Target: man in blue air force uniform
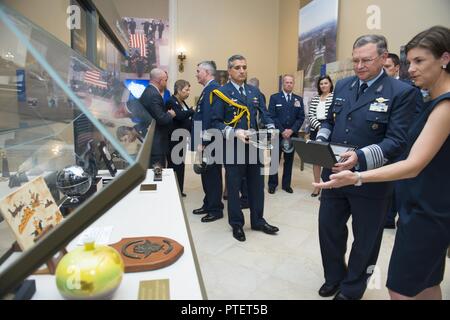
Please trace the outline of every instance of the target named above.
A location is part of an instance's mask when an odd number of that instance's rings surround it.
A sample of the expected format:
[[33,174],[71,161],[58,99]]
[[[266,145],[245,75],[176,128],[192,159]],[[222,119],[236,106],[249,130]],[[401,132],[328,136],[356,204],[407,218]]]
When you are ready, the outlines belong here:
[[[211,117],[212,113],[210,101],[210,95],[213,90],[219,88],[219,84],[214,79],[216,71],[216,65],[214,61],[203,61],[198,64],[196,77],[198,82],[205,87],[204,88],[198,101],[196,112],[193,117],[194,129],[192,132],[193,141],[201,141],[200,145],[195,146],[194,151],[201,152],[210,141],[206,139],[204,133],[211,128]],[[205,195],[203,200],[203,204],[201,208],[193,210],[193,214],[207,214],[200,220],[203,222],[211,222],[223,217],[222,188],[222,165],[217,163],[207,165],[207,170],[201,174],[202,187]],[[195,129],[198,123],[201,123],[201,131]],[[200,133],[200,137],[193,136]]]
[[[280,147],[279,158],[283,154],[284,160],[282,182],[282,189],[289,193],[293,193],[291,186],[292,171],[294,155],[293,148],[286,150],[283,146],[283,141],[289,141],[293,137],[297,137],[305,117],[303,99],[292,92],[294,87],[294,77],[291,75],[283,75],[283,89],[281,92],[274,94],[270,97],[269,108],[270,115],[280,133]],[[268,185],[268,190],[271,194],[275,193],[276,188],[278,184],[278,171],[275,175],[270,175]]]
[[[331,173],[350,169],[358,172],[380,167],[392,161],[404,151],[407,131],[414,109],[415,89],[408,85],[386,75],[383,66],[387,57],[387,44],[384,36],[366,35],[357,39],[353,47],[353,63],[356,76],[343,79],[336,84],[334,96],[327,121],[323,125],[317,135],[318,140],[355,146],[357,150],[343,154],[344,162],[336,164],[332,170],[324,169],[322,175],[323,181],[328,181]],[[377,270],[376,263],[381,243],[384,223],[392,191],[391,183],[374,183],[361,186],[360,182],[355,185],[339,189],[323,190],[319,214],[319,234],[325,282],[318,292],[323,297],[335,295],[335,299],[361,299],[367,286],[367,281],[371,274]],[[346,224],[351,215],[354,239],[347,266],[345,257],[348,232]]]
[[212,126],[222,132],[226,146],[224,155],[228,195],[228,218],[233,230],[233,237],[240,241],[246,241],[245,234],[243,230],[244,218],[240,205],[239,192],[243,175],[247,177],[248,189],[248,197],[252,229],[271,234],[278,232],[278,228],[267,223],[263,217],[264,205],[264,179],[261,162],[251,158],[251,154],[258,152],[249,143],[251,130],[258,130],[257,120],[259,112],[264,123],[268,129],[275,129],[273,121],[269,116],[261,97],[260,91],[255,87],[245,84],[247,77],[247,63],[245,57],[238,55],[234,55],[228,59],[228,71],[231,81],[217,90],[213,91],[212,118]]

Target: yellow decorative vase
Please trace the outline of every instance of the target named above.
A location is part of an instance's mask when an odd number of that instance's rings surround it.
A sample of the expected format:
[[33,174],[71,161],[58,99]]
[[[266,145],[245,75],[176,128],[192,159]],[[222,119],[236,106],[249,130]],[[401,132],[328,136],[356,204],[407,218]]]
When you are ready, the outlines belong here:
[[56,269],[56,281],[57,287],[62,296],[67,299],[105,299],[110,298],[121,282],[124,271],[124,263],[119,253],[113,248],[108,246],[98,245],[92,242],[88,242],[82,247],[75,249],[64,256],[60,261]]

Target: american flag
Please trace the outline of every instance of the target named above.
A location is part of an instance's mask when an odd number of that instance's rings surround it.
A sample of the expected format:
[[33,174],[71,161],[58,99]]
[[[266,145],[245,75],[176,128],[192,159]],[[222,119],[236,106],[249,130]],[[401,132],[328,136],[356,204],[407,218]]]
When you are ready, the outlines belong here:
[[106,89],[107,87],[107,82],[106,82],[102,80],[100,72],[96,71],[86,71],[84,77],[84,82],[88,84],[91,84],[98,87]]
[[146,57],[147,56],[146,43],[146,38],[145,34],[135,33],[137,34],[130,34],[130,47],[133,48],[138,48],[142,57]]

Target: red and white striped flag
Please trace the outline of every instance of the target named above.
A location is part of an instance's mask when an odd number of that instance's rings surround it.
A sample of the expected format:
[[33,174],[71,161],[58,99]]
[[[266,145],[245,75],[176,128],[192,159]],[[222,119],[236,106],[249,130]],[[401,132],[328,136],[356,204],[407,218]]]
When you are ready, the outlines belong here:
[[101,79],[101,75],[100,72],[96,71],[86,71],[84,77],[84,82],[102,88],[106,89],[107,87],[107,82],[106,82]]
[[130,37],[130,47],[133,48],[138,48],[142,57],[146,57],[147,56],[146,43],[146,38],[145,34],[137,33],[135,34],[131,34]]

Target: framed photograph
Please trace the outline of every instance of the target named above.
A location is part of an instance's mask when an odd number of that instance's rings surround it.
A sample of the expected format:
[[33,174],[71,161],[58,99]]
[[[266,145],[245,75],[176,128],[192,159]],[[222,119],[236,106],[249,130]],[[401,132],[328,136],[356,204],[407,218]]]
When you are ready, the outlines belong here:
[[50,192],[43,177],[38,177],[10,194],[0,201],[0,211],[6,221],[14,233],[17,241],[22,250],[30,249],[39,239],[51,230],[62,221],[63,217]]

